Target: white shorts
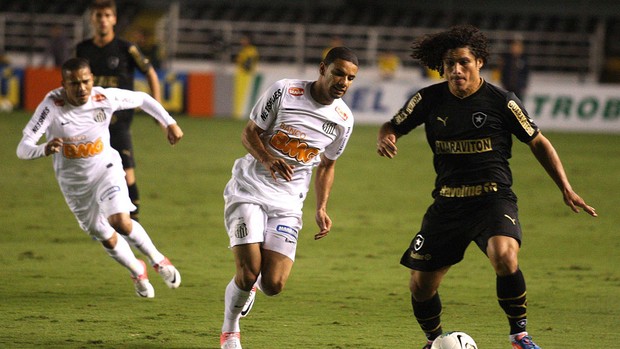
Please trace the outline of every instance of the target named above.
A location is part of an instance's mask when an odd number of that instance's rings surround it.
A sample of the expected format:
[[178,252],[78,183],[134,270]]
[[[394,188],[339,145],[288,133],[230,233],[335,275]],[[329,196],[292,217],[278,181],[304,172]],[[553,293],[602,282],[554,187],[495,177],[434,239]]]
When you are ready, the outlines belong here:
[[230,247],[253,243],[260,243],[262,248],[280,253],[294,261],[295,257],[299,233],[302,227],[302,210],[292,210],[263,203],[256,202],[256,197],[237,185],[232,179],[227,185],[224,193],[225,203],[225,225],[230,241]]
[[117,168],[110,167],[99,179],[92,183],[76,185],[61,185],[62,192],[69,207],[75,216],[81,228],[90,235],[100,241],[107,240],[113,236],[114,230],[110,225],[107,218],[112,215],[118,213],[129,212],[136,209],[129,197],[124,171],[118,166],[114,166]]

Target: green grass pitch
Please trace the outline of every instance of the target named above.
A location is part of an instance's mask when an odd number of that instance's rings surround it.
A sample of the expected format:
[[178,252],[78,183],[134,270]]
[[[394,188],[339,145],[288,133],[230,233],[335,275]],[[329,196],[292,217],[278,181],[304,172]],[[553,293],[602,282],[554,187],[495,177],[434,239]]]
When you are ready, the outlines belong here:
[[[84,235],[66,206],[55,181],[50,158],[27,161],[18,160],[14,152],[30,114],[19,112],[0,114],[0,177],[0,348],[217,348],[223,312],[223,292],[235,269],[224,230],[222,192],[234,160],[245,153],[239,141],[244,122],[222,119],[177,118],[186,136],[175,148],[168,145],[161,129],[148,117],[137,115],[133,128],[137,162],[137,176],[142,198],[141,221],[158,247],[174,261],[184,277],[181,288],[169,291],[156,273],[150,272],[157,296],[151,300],[136,298],[128,273],[105,254],[101,246]],[[305,225],[300,238],[297,261],[284,293],[271,299],[259,293],[252,314],[241,322],[244,349],[292,348],[299,349],[421,348],[424,338],[412,316],[407,285],[409,271],[398,264],[400,256],[419,227],[423,213],[431,201],[430,193],[434,180],[430,151],[420,129],[399,141],[399,157],[390,161],[375,154],[376,126],[357,125],[344,156],[338,162],[329,210],[334,226],[328,238],[314,242],[314,195],[305,204]],[[528,284],[529,330],[541,348],[552,349],[615,348],[620,324],[620,216],[617,202],[620,195],[620,136],[548,132],[548,136],[558,150],[575,190],[599,211],[600,218],[570,212],[557,189],[525,145],[515,141],[512,163],[524,237],[520,260]],[[485,257],[472,244],[464,261],[451,269],[440,289],[444,304],[443,329],[466,331],[485,349],[508,348],[506,320],[496,301],[494,272]]]

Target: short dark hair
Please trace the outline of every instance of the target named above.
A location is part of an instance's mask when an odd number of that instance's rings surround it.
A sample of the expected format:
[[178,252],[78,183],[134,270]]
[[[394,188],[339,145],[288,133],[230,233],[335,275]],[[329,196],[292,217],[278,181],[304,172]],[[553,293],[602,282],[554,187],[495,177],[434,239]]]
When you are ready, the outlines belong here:
[[106,9],[111,8],[115,15],[117,14],[117,9],[116,5],[115,0],[95,0],[91,3],[90,7],[91,13],[97,10]]
[[74,58],[71,58],[66,61],[62,64],[61,68],[63,79],[64,79],[65,72],[69,71],[70,72],[85,68],[89,68],[90,70],[90,64],[88,60],[84,58],[78,57]]
[[447,31],[426,35],[413,43],[411,57],[418,61],[424,66],[437,71],[443,76],[443,59],[448,50],[465,47],[469,48],[472,53],[476,58],[481,58],[486,65],[489,56],[488,41],[487,36],[477,28],[471,25],[466,24],[452,27]]
[[329,51],[323,60],[323,62],[327,67],[337,59],[340,59],[351,62],[357,66],[359,66],[358,58],[353,51],[346,47],[335,47],[329,50]]

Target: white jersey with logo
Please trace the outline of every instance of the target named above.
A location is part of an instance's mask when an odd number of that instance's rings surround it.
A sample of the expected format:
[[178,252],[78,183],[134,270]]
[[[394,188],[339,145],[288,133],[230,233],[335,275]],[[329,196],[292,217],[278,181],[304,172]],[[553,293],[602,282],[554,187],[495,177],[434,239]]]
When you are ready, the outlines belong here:
[[233,178],[241,187],[250,192],[260,202],[267,202],[277,205],[290,205],[294,209],[300,209],[308,191],[313,168],[319,164],[321,154],[335,161],[343,152],[352,132],[354,121],[351,111],[342,99],[336,99],[329,105],[320,104],[313,99],[310,92],[313,81],[290,79],[283,79],[275,83],[264,92],[251,112],[250,117],[264,132],[261,137],[266,149],[275,156],[286,160],[288,164],[294,167],[292,180],[288,182],[280,177],[274,180],[269,172],[250,154],[237,160],[233,167]]
[[61,188],[67,186],[76,187],[84,184],[84,190],[110,166],[122,168],[120,156],[110,145],[110,136],[108,128],[112,115],[116,110],[131,109],[140,107],[155,118],[162,124],[167,126],[176,122],[161,105],[146,93],[114,88],[93,87],[89,101],[83,105],[75,106],[67,103],[62,87],[49,92],[37,108],[31,119],[23,131],[23,137],[17,149],[17,156],[23,159],[32,159],[45,156],[45,144],[36,145],[44,133],[48,141],[56,137],[64,139],[61,151],[53,155],[53,164],[56,176]]

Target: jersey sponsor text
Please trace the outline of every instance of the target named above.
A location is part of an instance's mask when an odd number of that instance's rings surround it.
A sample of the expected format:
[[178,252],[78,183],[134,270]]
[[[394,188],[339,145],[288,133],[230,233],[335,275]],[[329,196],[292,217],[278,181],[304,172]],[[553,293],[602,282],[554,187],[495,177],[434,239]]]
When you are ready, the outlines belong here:
[[310,147],[307,143],[295,138],[292,138],[287,134],[281,131],[279,131],[270,138],[270,144],[276,149],[285,155],[295,158],[298,161],[304,163],[308,163],[319,154],[319,149]]
[[484,139],[466,140],[440,141],[439,140],[435,142],[435,154],[471,154],[487,152],[493,150],[492,143],[490,138],[482,138]]

